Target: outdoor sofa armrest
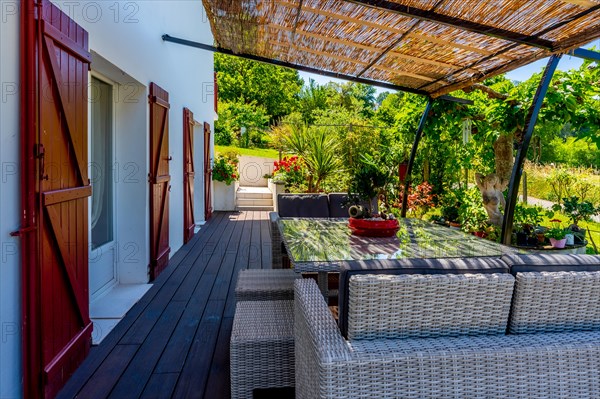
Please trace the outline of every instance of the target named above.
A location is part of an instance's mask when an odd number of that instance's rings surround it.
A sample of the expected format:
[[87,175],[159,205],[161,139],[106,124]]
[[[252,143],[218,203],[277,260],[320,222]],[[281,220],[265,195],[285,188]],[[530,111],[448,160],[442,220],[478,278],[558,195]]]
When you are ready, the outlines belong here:
[[301,393],[300,397],[314,398],[321,397],[319,391],[322,386],[332,383],[321,379],[336,374],[326,371],[330,366],[335,365],[339,366],[351,359],[351,355],[348,343],[341,335],[333,316],[316,283],[313,279],[300,279],[295,281],[295,293],[294,308],[295,316],[294,325],[296,376],[296,392]]

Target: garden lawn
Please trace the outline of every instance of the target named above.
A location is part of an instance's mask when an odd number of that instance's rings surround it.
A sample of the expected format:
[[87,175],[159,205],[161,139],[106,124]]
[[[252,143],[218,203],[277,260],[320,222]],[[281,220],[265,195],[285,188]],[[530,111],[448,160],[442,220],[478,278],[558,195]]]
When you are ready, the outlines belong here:
[[253,156],[274,159],[279,159],[279,152],[273,149],[251,148],[243,148],[232,146],[223,146],[215,145],[215,151],[217,154],[226,152],[230,151],[234,151],[242,155]]
[[[527,175],[528,196],[551,201],[556,202],[557,198],[553,193],[549,182],[557,168],[550,166],[536,165],[528,162],[525,167]],[[592,187],[587,194],[585,199],[595,204],[600,204],[600,174],[592,169],[578,168],[567,168],[566,171],[572,176],[574,184],[567,196],[576,195],[581,196],[577,189],[577,182],[587,182]],[[519,191],[522,195],[522,184]]]

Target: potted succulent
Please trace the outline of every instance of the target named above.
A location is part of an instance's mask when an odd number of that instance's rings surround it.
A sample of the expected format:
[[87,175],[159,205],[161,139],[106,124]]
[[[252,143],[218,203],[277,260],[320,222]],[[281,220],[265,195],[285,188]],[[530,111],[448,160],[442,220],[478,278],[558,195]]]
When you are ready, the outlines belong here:
[[552,247],[560,249],[565,247],[566,243],[566,239],[565,237],[568,232],[569,231],[561,226],[561,220],[557,219],[554,219],[550,221],[554,225],[546,231],[545,235],[550,241]]

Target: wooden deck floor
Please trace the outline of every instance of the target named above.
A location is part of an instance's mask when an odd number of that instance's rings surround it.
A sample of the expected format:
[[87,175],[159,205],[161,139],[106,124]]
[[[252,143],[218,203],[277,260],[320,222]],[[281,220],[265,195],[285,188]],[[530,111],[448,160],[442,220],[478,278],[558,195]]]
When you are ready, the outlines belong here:
[[217,399],[230,397],[229,364],[229,343],[235,307],[234,289],[237,272],[243,268],[271,268],[271,245],[267,212],[242,212],[238,213],[215,213],[212,218],[189,243],[184,246],[171,258],[169,267],[161,274],[147,294],[133,307],[109,335],[91,353],[60,393],[59,398],[188,398],[204,398]]

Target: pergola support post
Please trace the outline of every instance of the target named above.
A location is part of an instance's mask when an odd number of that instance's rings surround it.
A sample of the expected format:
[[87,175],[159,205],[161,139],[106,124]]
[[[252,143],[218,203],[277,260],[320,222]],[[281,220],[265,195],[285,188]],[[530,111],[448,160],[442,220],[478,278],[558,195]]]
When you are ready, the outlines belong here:
[[418,147],[423,133],[425,124],[432,107],[434,99],[429,96],[427,104],[420,120],[408,162],[406,175],[405,179],[403,192],[401,213],[401,217],[405,218],[407,211],[407,205],[408,190],[412,180],[412,171],[417,152]]
[[511,175],[502,225],[502,243],[506,245],[510,245],[511,241],[515,206],[517,201],[521,177],[527,153],[539,113],[550,83],[562,54],[555,54],[550,57],[534,97],[526,119],[525,132],[522,142],[519,146]]

